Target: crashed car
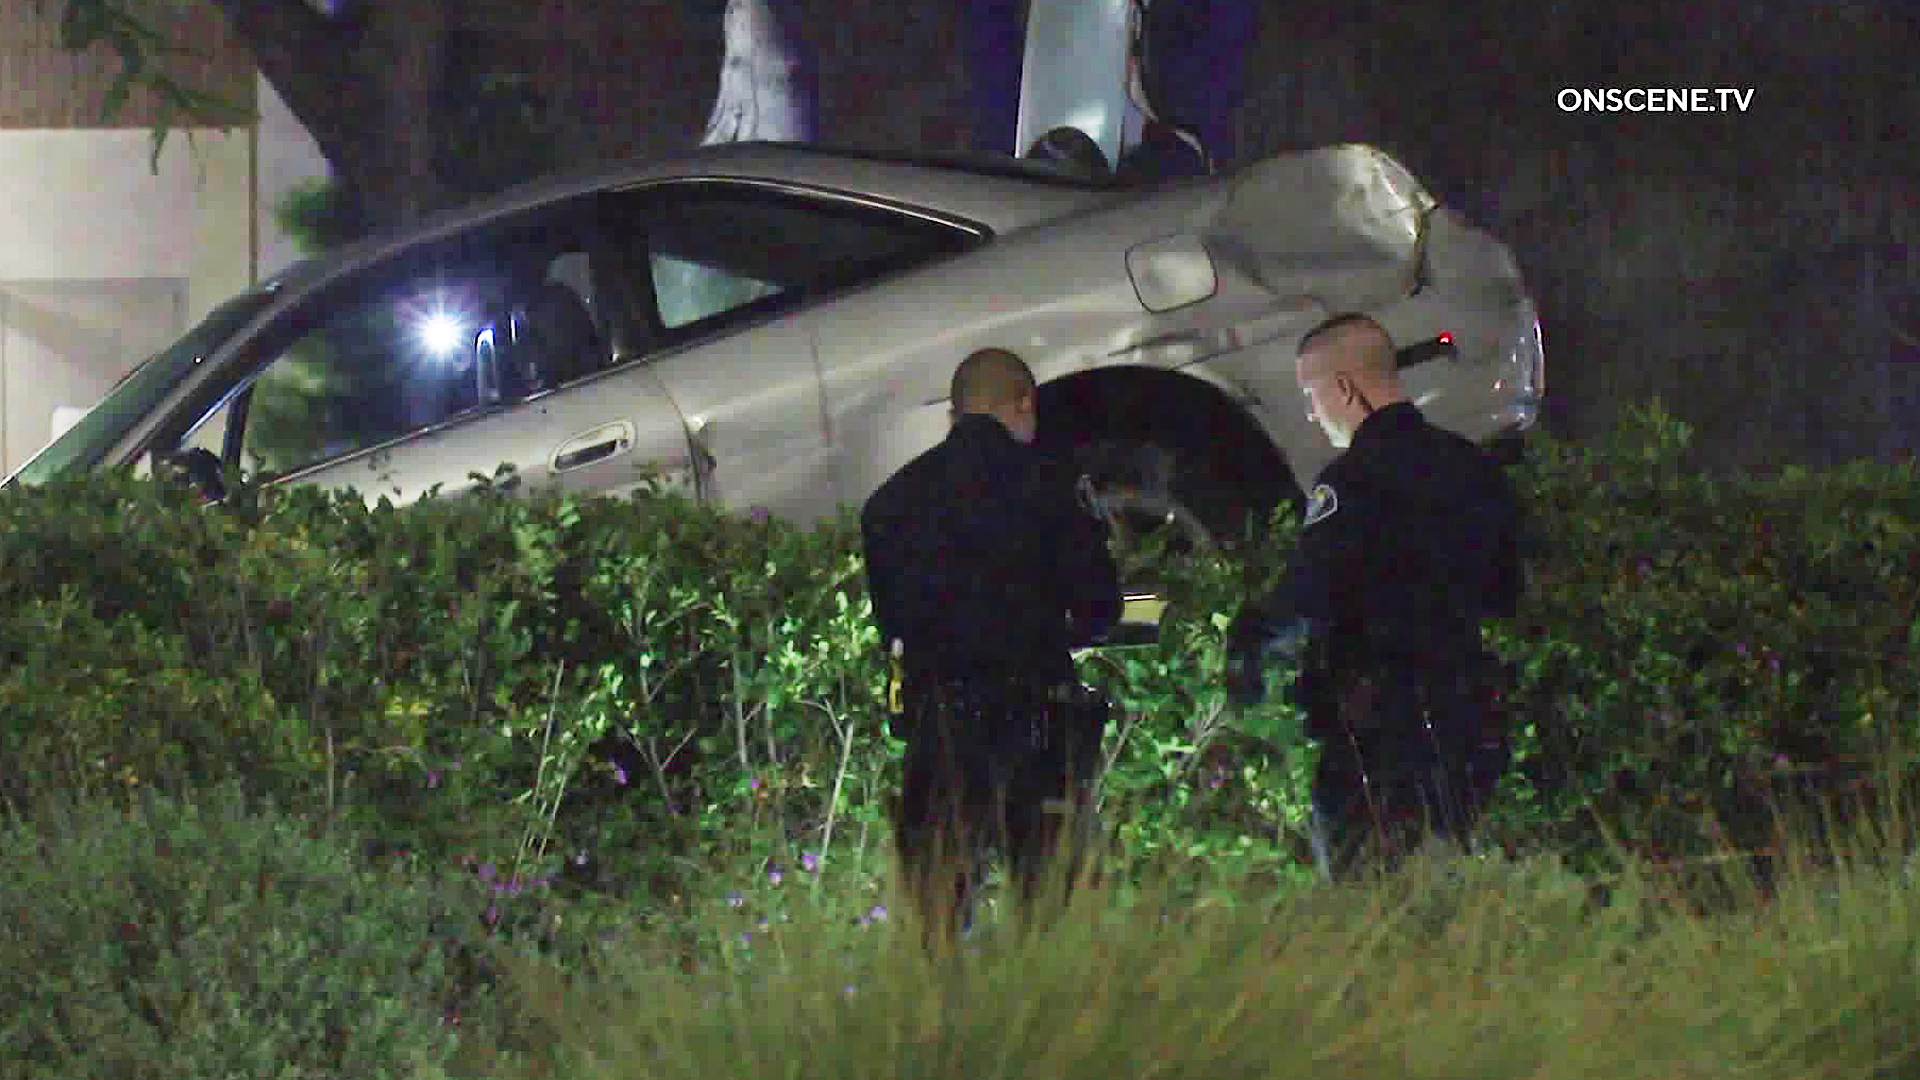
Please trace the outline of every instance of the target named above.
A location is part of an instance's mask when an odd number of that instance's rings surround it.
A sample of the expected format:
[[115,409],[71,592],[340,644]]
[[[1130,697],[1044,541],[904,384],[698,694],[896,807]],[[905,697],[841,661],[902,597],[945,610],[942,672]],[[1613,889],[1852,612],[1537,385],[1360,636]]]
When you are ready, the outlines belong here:
[[1529,427],[1540,409],[1545,367],[1535,310],[1507,247],[1436,202],[1406,169],[1376,148],[1346,144],[1268,159],[1222,175],[1129,186],[1045,160],[903,160],[790,144],[740,143],[550,179],[301,265],[217,308],[173,346],[152,357],[6,481],[28,485],[79,472],[198,460],[206,478],[347,488],[403,504],[434,490],[456,494],[510,464],[513,484],[608,495],[663,481],[719,506],[811,522],[863,501],[892,471],[945,436],[952,369],[971,350],[998,345],[1025,358],[1040,381],[1041,446],[1083,461],[1115,507],[1144,506],[1212,536],[1307,487],[1335,452],[1308,413],[1292,365],[1300,335],[1332,312],[1366,310],[1394,335],[1411,393],[1431,419],[1483,442]]

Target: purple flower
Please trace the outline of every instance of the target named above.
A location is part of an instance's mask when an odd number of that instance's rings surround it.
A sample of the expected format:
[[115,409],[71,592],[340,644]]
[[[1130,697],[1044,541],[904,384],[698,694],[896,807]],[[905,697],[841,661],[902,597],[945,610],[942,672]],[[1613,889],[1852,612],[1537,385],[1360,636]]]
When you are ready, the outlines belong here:
[[867,919],[871,922],[881,922],[887,919],[887,910],[884,905],[874,905],[867,913]]
[[770,521],[771,515],[767,507],[756,505],[749,509],[748,520],[755,524],[765,524]]
[[847,996],[852,997],[856,992],[856,987],[852,984],[847,984],[843,989],[843,993]]
[[1792,767],[1791,759],[1785,753],[1777,754],[1774,759],[1774,767],[1777,769],[1787,769]]
[[748,786],[750,791],[758,791],[761,785],[760,779],[757,776],[748,778]]
[[812,873],[818,869],[819,861],[817,854],[813,852],[807,852],[802,855],[800,862],[800,866],[804,872]]
[[744,906],[744,896],[737,890],[730,893],[727,899],[728,907],[737,908]]
[[768,876],[770,884],[776,886],[780,885],[783,879],[783,872],[780,867],[774,866],[769,869]]
[[1736,644],[1736,651],[1739,656],[1744,659],[1750,655],[1749,645],[1743,641]]
[[750,934],[747,932],[741,932],[739,938],[742,946],[750,946],[751,942]]
[[490,927],[497,925],[500,918],[498,906],[490,904],[486,910],[483,919],[486,925]]
[[1767,655],[1768,663],[1772,671],[1776,672],[1780,671],[1782,664],[1779,655],[1768,649]]
[[478,873],[479,878],[484,882],[491,882],[497,874],[495,868],[491,863],[487,863],[480,866]]
[[614,769],[614,773],[616,784],[623,786],[628,783],[628,775],[623,766],[616,765]]
[[440,769],[429,769],[427,775],[427,781],[426,785],[428,789],[436,789],[439,785],[442,774]]

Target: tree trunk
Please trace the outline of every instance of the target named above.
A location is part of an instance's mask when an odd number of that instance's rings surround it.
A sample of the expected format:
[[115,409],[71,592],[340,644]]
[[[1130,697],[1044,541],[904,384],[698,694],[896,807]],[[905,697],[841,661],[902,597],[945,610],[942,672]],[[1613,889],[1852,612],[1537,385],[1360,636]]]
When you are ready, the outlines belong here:
[[[717,96],[701,142],[705,145],[746,141],[808,142],[814,139],[818,100],[811,59],[803,45],[789,0],[728,0],[724,16],[725,51]],[[664,315],[679,297],[691,306],[688,313],[718,311],[749,302],[762,294],[760,284],[734,276],[721,269],[679,262],[655,265],[656,291]]]
[[451,14],[442,0],[391,0],[358,6],[348,15],[328,17],[303,0],[212,0],[251,50],[260,70],[310,132],[324,155],[377,224],[388,225],[411,221],[437,204],[445,187],[433,169],[435,140],[446,130],[445,45]]
[[816,138],[817,82],[811,56],[798,32],[798,21],[791,0],[728,0],[724,16],[724,55],[717,97],[701,141],[703,145],[755,140],[809,142]]

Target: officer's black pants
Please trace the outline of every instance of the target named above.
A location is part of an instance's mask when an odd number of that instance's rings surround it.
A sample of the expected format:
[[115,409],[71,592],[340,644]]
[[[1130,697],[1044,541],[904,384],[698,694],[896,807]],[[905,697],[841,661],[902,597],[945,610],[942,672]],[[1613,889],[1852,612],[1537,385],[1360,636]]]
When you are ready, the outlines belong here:
[[1390,867],[1398,854],[1411,850],[1428,834],[1466,844],[1509,759],[1504,742],[1435,739],[1424,727],[1415,733],[1401,732],[1358,739],[1342,731],[1325,739],[1312,790],[1313,807],[1333,876],[1349,875],[1363,857],[1371,854]]
[[986,868],[987,852],[996,848],[1005,855],[1012,880],[1024,902],[1038,899],[1051,874],[1063,874],[1069,887],[1078,866],[1057,863],[1059,855],[1074,863],[1078,849],[1061,843],[1086,807],[1094,765],[1085,739],[1062,737],[1058,729],[1038,746],[1031,731],[1049,720],[1028,710],[999,713],[927,706],[910,736],[895,827],[898,858],[908,887],[931,934],[956,931],[968,922],[971,898]]

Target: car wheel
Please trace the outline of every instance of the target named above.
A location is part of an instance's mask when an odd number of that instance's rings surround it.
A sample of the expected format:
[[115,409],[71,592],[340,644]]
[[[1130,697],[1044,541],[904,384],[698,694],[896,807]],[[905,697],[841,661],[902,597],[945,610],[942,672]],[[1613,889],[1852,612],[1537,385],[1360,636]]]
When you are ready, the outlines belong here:
[[1176,557],[1191,553],[1216,551],[1219,545],[1214,530],[1179,491],[1178,454],[1157,445],[1106,441],[1084,445],[1077,454],[1079,465],[1092,482],[1102,510],[1122,552],[1158,549],[1166,555]]

